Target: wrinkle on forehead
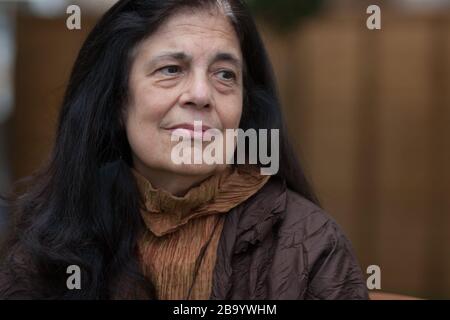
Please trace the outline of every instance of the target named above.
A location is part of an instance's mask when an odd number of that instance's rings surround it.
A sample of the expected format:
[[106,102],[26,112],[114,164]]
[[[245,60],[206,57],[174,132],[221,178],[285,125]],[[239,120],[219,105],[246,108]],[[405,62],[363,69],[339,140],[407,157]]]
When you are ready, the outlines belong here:
[[[147,46],[149,40],[152,43],[155,37],[167,39],[166,44],[173,43],[172,40],[184,35],[190,36],[194,35],[198,39],[211,39],[211,47],[215,46],[218,39],[225,40],[229,44],[225,44],[228,48],[236,46],[237,50],[236,54],[242,58],[240,47],[240,43],[234,27],[222,10],[215,6],[194,9],[194,8],[184,7],[177,10],[160,25],[158,29],[134,47],[131,53],[131,60],[135,59],[140,48]],[[222,0],[216,0],[219,2]]]
[[[200,33],[207,33],[216,32],[225,37],[233,39],[235,35],[235,31],[228,18],[217,10],[213,10],[204,8],[200,10],[189,9],[181,10],[173,14],[166,22],[162,24],[158,33],[174,32],[191,33],[192,31]],[[204,19],[200,20],[192,17],[200,15],[204,16]],[[191,30],[185,30],[187,26]],[[213,22],[211,27],[211,21]],[[172,30],[176,28],[177,30]]]
[[212,47],[217,41],[228,47],[236,47],[239,52],[235,52],[240,55],[240,46],[238,37],[233,27],[227,18],[218,12],[204,9],[200,11],[195,11],[191,9],[180,11],[174,14],[163,23],[158,30],[148,37],[144,42],[150,41],[153,42],[157,36],[158,39],[165,39],[166,44],[174,43],[175,39],[183,39],[186,34],[192,41],[208,39]]

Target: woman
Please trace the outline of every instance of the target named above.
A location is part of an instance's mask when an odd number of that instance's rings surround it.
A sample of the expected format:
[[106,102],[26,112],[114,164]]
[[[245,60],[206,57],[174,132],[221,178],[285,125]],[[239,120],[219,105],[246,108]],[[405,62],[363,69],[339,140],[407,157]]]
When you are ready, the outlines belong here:
[[[47,167],[33,178],[27,191],[13,202],[17,218],[16,227],[4,247],[0,283],[0,294],[2,298],[94,299],[367,299],[367,292],[362,275],[350,244],[337,225],[319,206],[287,140],[269,59],[248,9],[239,0],[171,0],[165,1],[121,0],[104,15],[84,43],[74,67],[61,110],[54,149]],[[211,128],[221,133],[231,129],[279,129],[280,170],[273,176],[261,175],[262,164],[176,164],[173,160],[174,134],[180,131],[194,139],[192,123],[202,121],[201,131]],[[81,283],[75,288],[69,286],[68,266],[79,266]]]

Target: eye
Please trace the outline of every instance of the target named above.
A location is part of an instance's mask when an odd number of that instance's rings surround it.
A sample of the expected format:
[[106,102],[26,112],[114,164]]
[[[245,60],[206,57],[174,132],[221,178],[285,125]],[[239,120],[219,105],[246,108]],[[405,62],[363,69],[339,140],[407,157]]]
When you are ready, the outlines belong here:
[[157,70],[157,71],[162,73],[163,75],[170,76],[174,76],[181,72],[181,67],[180,67],[176,65],[169,65],[171,66],[166,66]]
[[217,73],[218,74],[220,79],[228,82],[231,81],[235,81],[237,78],[236,74],[232,71],[228,70],[222,70]]

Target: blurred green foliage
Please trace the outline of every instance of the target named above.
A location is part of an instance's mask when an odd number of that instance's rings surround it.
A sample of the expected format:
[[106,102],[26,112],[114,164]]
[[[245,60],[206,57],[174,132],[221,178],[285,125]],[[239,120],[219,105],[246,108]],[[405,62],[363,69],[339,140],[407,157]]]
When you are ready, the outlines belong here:
[[273,25],[276,29],[286,30],[294,27],[302,21],[304,17],[310,16],[318,12],[322,7],[326,0],[245,0],[253,12],[258,16],[262,17]]

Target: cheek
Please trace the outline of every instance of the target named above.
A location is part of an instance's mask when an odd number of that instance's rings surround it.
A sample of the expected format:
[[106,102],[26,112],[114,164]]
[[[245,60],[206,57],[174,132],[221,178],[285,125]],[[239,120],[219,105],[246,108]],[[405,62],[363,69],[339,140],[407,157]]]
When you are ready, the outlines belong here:
[[143,161],[147,163],[153,162],[155,155],[163,151],[161,148],[162,140],[160,127],[161,121],[170,108],[171,104],[169,97],[162,92],[156,92],[143,82],[137,85],[133,84],[131,92],[131,102],[127,108],[127,112],[124,119],[128,140],[134,154]]
[[242,113],[243,104],[242,95],[240,94],[235,96],[226,98],[219,104],[217,112],[218,112],[221,122],[224,128],[234,128],[232,129],[238,128],[240,121]]
[[137,85],[133,91],[133,108],[135,112],[137,118],[144,122],[148,123],[149,122],[156,123],[160,122],[160,121],[169,110],[172,102],[171,95],[163,90],[156,90],[149,85],[144,82],[139,85]]
[[167,150],[170,146],[170,138],[165,136],[160,130],[159,125],[160,116],[154,113],[150,112],[145,108],[141,108],[143,105],[135,106],[130,107],[130,111],[125,122],[128,141],[130,146],[134,162],[149,168],[157,168],[168,161],[166,155],[171,153]]

